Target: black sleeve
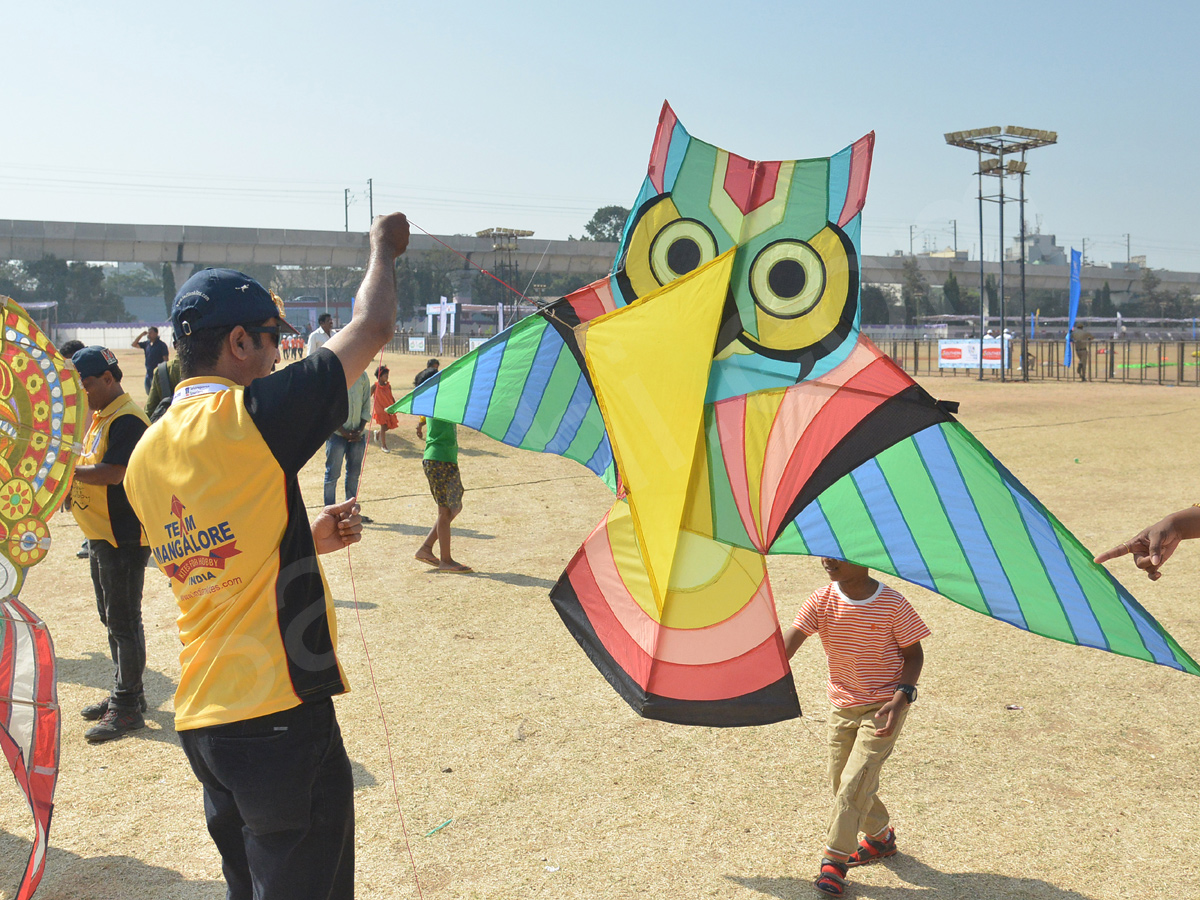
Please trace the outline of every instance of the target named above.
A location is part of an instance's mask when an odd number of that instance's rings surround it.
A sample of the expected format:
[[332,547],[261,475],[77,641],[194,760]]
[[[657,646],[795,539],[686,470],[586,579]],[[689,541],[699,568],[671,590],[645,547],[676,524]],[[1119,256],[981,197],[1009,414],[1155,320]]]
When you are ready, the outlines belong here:
[[109,428],[106,452],[100,462],[114,465],[127,466],[131,455],[134,448],[148,427],[136,415],[121,415],[114,420]]
[[247,411],[281,467],[288,476],[294,476],[348,417],[348,390],[341,362],[332,351],[322,348],[312,355],[264,378],[255,380],[245,389],[244,398]]

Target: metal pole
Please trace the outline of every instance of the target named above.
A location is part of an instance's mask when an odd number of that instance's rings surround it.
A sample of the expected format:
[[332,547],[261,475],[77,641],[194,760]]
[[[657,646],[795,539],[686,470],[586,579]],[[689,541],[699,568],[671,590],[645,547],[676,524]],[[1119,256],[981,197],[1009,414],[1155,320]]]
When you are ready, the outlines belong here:
[[1000,370],[1001,382],[1005,381],[1006,360],[1004,356],[1004,332],[1006,328],[1006,312],[1004,286],[1004,212],[1005,197],[1004,192],[1004,156],[1000,154],[999,181],[1000,185],[999,202],[999,296],[1001,325],[1000,346],[1001,351]]
[[344,190],[344,200],[345,222],[345,231],[348,232],[348,218],[349,192],[348,188]]
[[[1026,292],[1025,271],[1027,250],[1024,212],[1025,198],[1025,168],[1023,164],[1020,174],[1020,202],[1021,252],[1020,269],[1021,303],[1021,359],[1022,381],[1029,381],[1028,369],[1026,313]],[[1023,150],[1022,155],[1022,164],[1025,155]]]
[[368,178],[369,211],[369,223],[373,223],[373,186],[372,179]]
[[951,221],[953,227],[953,231],[954,239],[953,247],[955,254],[955,259],[957,259],[957,219]]
[[983,361],[983,351],[985,326],[984,322],[985,316],[985,287],[983,243],[984,239],[982,151],[978,151],[978,168],[977,173],[979,181],[979,198],[980,251],[979,255],[980,269],[980,314],[979,337],[979,380],[982,381],[984,376]]
[[915,226],[910,225],[910,257],[913,256],[913,234]]

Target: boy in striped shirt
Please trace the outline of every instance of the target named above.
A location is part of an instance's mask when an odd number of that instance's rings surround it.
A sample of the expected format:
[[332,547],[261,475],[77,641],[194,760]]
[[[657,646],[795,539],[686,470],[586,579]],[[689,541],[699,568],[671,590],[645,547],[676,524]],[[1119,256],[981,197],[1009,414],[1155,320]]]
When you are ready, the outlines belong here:
[[887,809],[877,795],[881,767],[891,753],[909,707],[916,699],[916,686],[924,662],[921,641],[931,633],[903,595],[873,579],[868,568],[834,558],[821,559],[832,584],[812,592],[783,636],[789,660],[809,635],[819,634],[830,668],[827,690],[830,701],[828,771],[835,796],[817,888],[836,897],[844,892],[847,868],[895,854],[896,844]]

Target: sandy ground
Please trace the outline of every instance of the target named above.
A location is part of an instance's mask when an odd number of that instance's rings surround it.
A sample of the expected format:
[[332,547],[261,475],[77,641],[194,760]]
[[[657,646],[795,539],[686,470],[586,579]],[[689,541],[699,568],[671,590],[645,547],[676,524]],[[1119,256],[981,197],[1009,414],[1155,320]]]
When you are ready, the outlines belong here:
[[[823,771],[824,658],[816,642],[793,661],[805,718],[755,730],[687,728],[639,719],[609,688],[562,626],[546,595],[568,558],[611,502],[603,484],[571,461],[510,449],[472,432],[460,433],[465,509],[454,530],[455,555],[479,571],[470,577],[434,574],[411,556],[434,517],[409,419],[390,455],[369,451],[360,492],[373,523],[353,552],[324,558],[340,611],[340,654],[355,690],[336,703],[356,779],[358,892],[361,897],[398,898],[424,898],[794,898],[811,896],[828,803]],[[1041,639],[977,615],[926,591],[899,584],[932,628],[919,701],[884,775],[883,796],[892,810],[902,852],[892,860],[852,872],[852,898],[1091,900],[1132,897],[1200,898],[1200,867],[1192,845],[1200,808],[1200,755],[1189,711],[1199,682],[1165,668]],[[108,745],[88,746],[78,709],[105,694],[111,669],[85,562],[74,557],[82,537],[69,514],[53,519],[54,548],[29,579],[21,597],[47,620],[57,645],[63,724],[61,769],[48,865],[39,900],[224,897],[218,856],[204,829],[201,796],[173,732],[172,695],[178,671],[173,599],[161,574],[147,572],[144,612],[149,657],[147,730]],[[1167,511],[1200,499],[1194,486],[1200,457],[1200,391],[1146,386],[988,383],[935,377],[924,382],[935,395],[962,401],[961,419],[1092,549],[1111,546]],[[1194,656],[1200,652],[1199,547],[1188,547],[1154,585],[1118,563],[1114,571]],[[30,820],[14,781],[0,777],[0,898],[10,898],[28,851]],[[824,581],[814,560],[774,557],[770,569],[781,617],[788,621],[807,592]],[[318,503],[324,466],[319,454],[301,475],[305,496]],[[390,359],[396,386],[409,384],[423,358]],[[126,387],[141,398],[140,359],[128,354]]]

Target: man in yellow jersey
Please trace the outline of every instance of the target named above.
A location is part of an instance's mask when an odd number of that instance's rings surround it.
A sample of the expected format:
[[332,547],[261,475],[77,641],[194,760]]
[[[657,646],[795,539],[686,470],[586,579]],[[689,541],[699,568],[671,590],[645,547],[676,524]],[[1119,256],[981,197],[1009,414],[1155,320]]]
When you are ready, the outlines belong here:
[[146,654],[141,608],[145,569],[150,553],[140,523],[131,508],[122,484],[131,454],[147,429],[148,419],[122,387],[122,373],[115,355],[105,347],[93,346],[80,349],[71,357],[87,396],[91,418],[83,440],[83,451],[78,459],[71,492],[71,510],[88,543],[91,575],[101,622],[105,625],[114,668],[114,686],[108,698],[84,707],[81,713],[86,720],[100,720],[84,734],[89,742],[98,743],[118,738],[145,725],[142,712],[147,708],[142,686]]
[[396,301],[393,264],[408,244],[408,224],[401,213],[375,219],[370,234],[370,258],[351,322],[309,357],[276,372],[279,333],[293,333],[274,297],[250,277],[224,268],[193,274],[176,295],[171,318],[183,375],[167,413],[151,427],[130,461],[126,487],[155,554],[177,597],[182,648],[175,725],[193,770],[203,786],[208,829],[221,854],[230,900],[297,900],[354,896],[353,782],[331,698],[349,689],[336,655],[334,603],[317,557],[360,539],[362,526],[354,500],[325,508],[310,524],[296,478],[301,468],[347,417],[347,391],[394,332]]

